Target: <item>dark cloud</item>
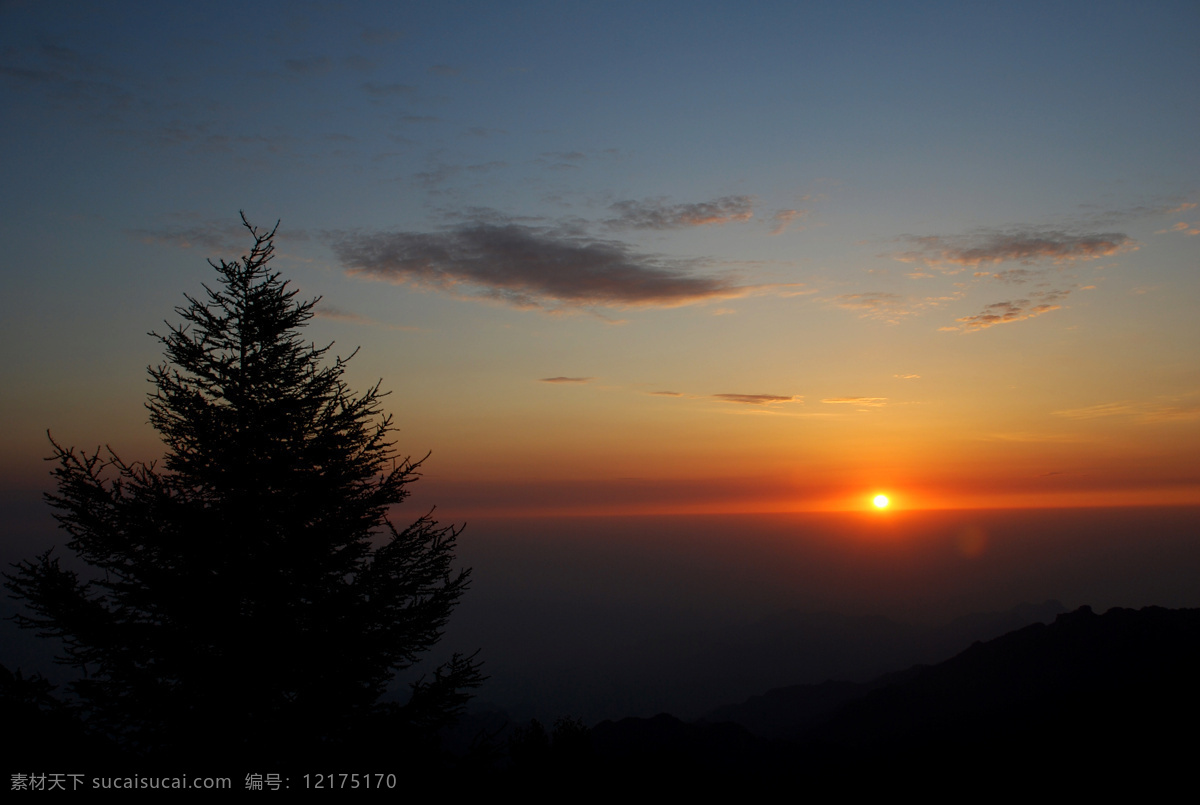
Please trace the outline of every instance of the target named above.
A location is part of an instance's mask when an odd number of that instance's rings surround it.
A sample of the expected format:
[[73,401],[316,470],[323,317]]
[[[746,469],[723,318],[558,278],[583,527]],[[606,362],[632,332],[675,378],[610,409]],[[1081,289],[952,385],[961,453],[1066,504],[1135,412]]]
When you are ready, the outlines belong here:
[[605,221],[606,225],[615,229],[646,229],[663,230],[749,220],[753,215],[753,199],[749,196],[740,195],[722,197],[712,201],[681,204],[668,204],[664,199],[628,200],[617,202],[609,206],[618,216]]
[[476,221],[434,233],[336,233],[331,247],[350,274],[449,292],[462,297],[492,299],[521,308],[608,307],[672,307],[744,295],[752,291],[719,277],[695,275],[686,270],[697,262],[674,262],[634,252],[627,244],[512,223],[485,223]]
[[942,327],[941,330],[967,332],[982,330],[1000,324],[1012,323],[1036,317],[1049,312],[1060,309],[1069,291],[1053,290],[1032,294],[1026,298],[1003,301],[987,305],[980,314],[956,319],[957,325]]
[[987,232],[958,237],[926,236],[904,238],[916,248],[890,256],[905,262],[916,262],[935,267],[950,268],[951,273],[964,268],[972,268],[1013,261],[1028,265],[1045,261],[1056,263],[1098,259],[1136,248],[1137,244],[1129,235],[1117,232],[1093,233],[1073,233],[1061,230],[1018,229],[1009,231]]
[[557,377],[540,378],[539,382],[558,384],[581,384],[586,383],[594,379],[593,377],[577,377],[555,376]]
[[794,396],[787,396],[763,394],[714,394],[712,397],[721,401],[741,404],[754,405],[770,405],[782,403],[800,401],[801,399]]

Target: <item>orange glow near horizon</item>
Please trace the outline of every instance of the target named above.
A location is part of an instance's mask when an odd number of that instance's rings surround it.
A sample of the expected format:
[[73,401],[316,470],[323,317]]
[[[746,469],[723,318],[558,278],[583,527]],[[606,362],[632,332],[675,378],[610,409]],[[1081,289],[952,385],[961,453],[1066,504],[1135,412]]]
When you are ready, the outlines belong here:
[[[587,491],[586,483],[566,494],[561,487],[532,482],[520,489],[529,496],[524,499],[510,487],[503,488],[504,494],[486,495],[484,500],[471,494],[456,495],[452,488],[430,489],[431,501],[439,503],[439,510],[459,516],[660,516],[664,515],[870,512],[877,515],[900,515],[918,511],[1086,508],[1156,506],[1200,506],[1200,487],[1183,487],[1172,489],[1108,489],[1036,494],[1026,491],[991,491],[987,494],[971,490],[952,491],[916,484],[900,493],[858,490],[845,495],[823,490],[824,494],[786,496],[745,494],[714,495],[712,488],[678,489],[655,500],[647,500],[624,489],[598,485],[594,494]],[[884,507],[875,502],[876,496],[888,499]]]

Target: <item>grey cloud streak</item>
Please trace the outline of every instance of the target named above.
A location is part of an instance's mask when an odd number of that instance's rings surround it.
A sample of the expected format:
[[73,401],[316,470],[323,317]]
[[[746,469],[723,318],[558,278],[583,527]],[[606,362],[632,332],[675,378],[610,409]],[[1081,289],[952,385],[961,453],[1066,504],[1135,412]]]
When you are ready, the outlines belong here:
[[794,396],[788,396],[764,394],[713,394],[712,397],[721,401],[752,405],[769,405],[790,402],[798,402],[803,400]]
[[447,292],[460,297],[490,299],[520,308],[645,307],[673,307],[746,295],[754,289],[737,286],[725,278],[692,274],[685,270],[699,262],[672,261],[635,252],[627,244],[512,223],[499,224],[474,222],[435,233],[333,233],[332,249],[350,274]]
[[1129,235],[1118,232],[1092,233],[1073,233],[1061,230],[1016,229],[958,237],[926,236],[904,238],[916,248],[890,255],[904,262],[917,262],[936,267],[975,268],[1014,260],[1027,265],[1043,261],[1058,263],[1102,258],[1135,248],[1137,244]]
[[[236,223],[223,220],[203,220],[185,213],[170,216],[171,223],[155,228],[127,229],[125,233],[143,243],[167,245],[184,249],[201,248],[211,253],[245,251],[246,229],[240,222]],[[306,241],[310,238],[305,230],[281,230],[281,240]]]
[[610,204],[610,209],[617,213],[617,217],[607,220],[605,225],[615,229],[642,229],[663,230],[750,220],[753,215],[753,198],[744,195],[722,197],[712,201],[680,204],[668,204],[664,199],[626,200]]

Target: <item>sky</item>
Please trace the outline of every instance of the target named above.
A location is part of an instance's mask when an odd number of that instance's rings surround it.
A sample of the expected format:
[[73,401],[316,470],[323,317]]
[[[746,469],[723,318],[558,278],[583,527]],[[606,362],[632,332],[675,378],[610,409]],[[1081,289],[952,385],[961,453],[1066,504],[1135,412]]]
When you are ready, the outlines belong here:
[[1200,148],[1197,144],[1200,8],[1194,2],[834,3],[105,3],[8,1],[0,4],[0,233],[1,473],[10,491],[46,488],[47,429],[63,445],[109,445],[127,460],[161,454],[144,406],[148,375],[174,308],[216,276],[205,260],[240,257],[253,244],[238,217],[277,231],[275,267],[306,297],[322,297],[306,336],[353,358],[348,380],[360,390],[382,379],[404,454],[429,455],[421,493],[454,516],[864,511],[881,491],[895,510],[1200,504]]

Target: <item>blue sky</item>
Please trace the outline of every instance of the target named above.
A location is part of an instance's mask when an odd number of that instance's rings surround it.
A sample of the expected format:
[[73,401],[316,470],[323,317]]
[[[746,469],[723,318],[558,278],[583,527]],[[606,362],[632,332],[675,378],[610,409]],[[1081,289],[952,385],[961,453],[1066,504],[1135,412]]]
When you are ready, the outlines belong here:
[[671,494],[681,507],[723,481],[746,506],[836,505],[885,484],[922,506],[996,495],[1136,495],[1153,488],[1156,501],[1200,501],[1197,247],[1200,160],[1196,151],[1199,8],[1193,3],[454,3],[210,3],[195,7],[136,3],[4,3],[0,8],[3,209],[4,472],[13,483],[41,485],[46,428],[68,443],[111,443],[148,458],[157,450],[141,404],[158,345],[146,335],[212,276],[204,259],[239,256],[248,246],[237,211],[263,226],[281,220],[278,266],[306,294],[324,297],[311,337],[359,352],[354,385],[385,379],[409,452],[436,451],[430,472],[463,484],[613,483],[628,478],[698,490]]

